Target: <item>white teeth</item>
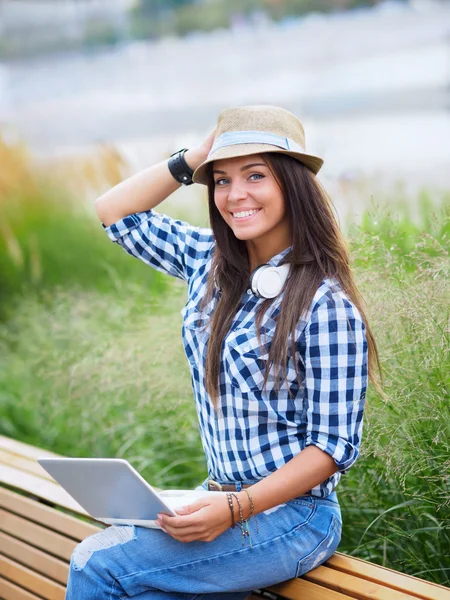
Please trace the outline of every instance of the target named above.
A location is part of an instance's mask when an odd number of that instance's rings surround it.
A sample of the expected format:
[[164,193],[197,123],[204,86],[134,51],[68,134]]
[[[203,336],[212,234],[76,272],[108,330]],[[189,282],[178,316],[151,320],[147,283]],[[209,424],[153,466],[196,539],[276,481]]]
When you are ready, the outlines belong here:
[[259,212],[259,209],[253,209],[255,210],[238,212],[233,213],[233,216],[236,218],[242,218],[247,217],[256,213],[257,212]]

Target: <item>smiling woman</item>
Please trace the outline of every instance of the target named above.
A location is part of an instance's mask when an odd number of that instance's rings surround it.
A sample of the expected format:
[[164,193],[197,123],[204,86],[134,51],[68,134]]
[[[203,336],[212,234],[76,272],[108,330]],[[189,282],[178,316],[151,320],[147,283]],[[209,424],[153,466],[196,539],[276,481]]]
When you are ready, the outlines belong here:
[[291,241],[291,233],[286,211],[284,196],[279,184],[269,166],[261,155],[224,159],[213,168],[214,184],[214,200],[219,213],[238,239],[246,241],[250,259],[250,265],[252,270],[289,246]]
[[[110,238],[128,252],[158,270],[181,279],[188,283],[188,299],[183,311],[183,342],[189,363],[202,441],[209,467],[202,487],[225,494],[212,493],[178,511],[178,516],[158,515],[162,532],[136,527],[129,535],[129,542],[105,546],[100,539],[87,539],[84,546],[95,551],[81,567],[74,557],[88,555],[80,547],[74,554],[66,598],[114,598],[129,597],[192,600],[208,595],[224,600],[245,598],[253,589],[266,587],[303,574],[327,559],[339,544],[342,520],[335,487],[358,458],[368,375],[376,382],[377,351],[349,265],[348,255],[327,197],[315,177],[323,160],[306,152],[302,123],[286,110],[266,105],[226,109],[220,114],[217,126],[197,149],[179,151],[168,160],[127,179],[96,201],[97,212]],[[152,210],[180,185],[193,183],[207,184],[211,229],[198,229]]]

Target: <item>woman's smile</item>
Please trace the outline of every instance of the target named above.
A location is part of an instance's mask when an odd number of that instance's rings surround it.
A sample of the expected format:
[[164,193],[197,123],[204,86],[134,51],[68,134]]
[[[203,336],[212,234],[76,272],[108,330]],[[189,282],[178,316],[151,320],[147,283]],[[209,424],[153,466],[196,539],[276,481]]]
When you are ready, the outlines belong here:
[[238,222],[245,222],[250,220],[254,217],[263,209],[260,208],[256,208],[258,209],[241,209],[231,212],[231,216],[232,215],[234,220]]

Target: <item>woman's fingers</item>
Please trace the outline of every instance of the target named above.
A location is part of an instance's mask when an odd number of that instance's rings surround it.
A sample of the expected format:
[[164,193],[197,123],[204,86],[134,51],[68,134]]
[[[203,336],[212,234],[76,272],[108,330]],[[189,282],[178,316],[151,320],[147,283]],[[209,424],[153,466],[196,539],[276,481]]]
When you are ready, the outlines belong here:
[[203,541],[210,541],[219,535],[213,533],[207,528],[205,524],[198,524],[182,527],[174,527],[166,524],[163,525],[163,530],[169,535],[178,541],[182,542]]
[[167,533],[176,538],[190,536],[199,536],[205,534],[206,530],[202,528],[195,527],[195,526],[179,529],[174,528],[169,526],[164,526],[164,529]]
[[177,509],[178,516],[171,516],[163,514],[158,515],[158,522],[164,530],[175,539],[185,542],[197,540],[200,541],[211,541],[226,530],[230,526],[229,509],[227,501],[221,495],[208,500],[200,499],[188,505],[183,508]]
[[216,125],[208,134],[201,144],[200,146],[205,156],[206,157],[209,153],[212,147],[216,130]]
[[191,530],[203,531],[206,529],[206,525],[204,519],[199,519],[197,515],[193,514],[194,515],[190,515],[182,517],[169,517],[165,516],[161,518],[157,521],[165,529],[170,532],[177,532],[183,535],[186,531]]

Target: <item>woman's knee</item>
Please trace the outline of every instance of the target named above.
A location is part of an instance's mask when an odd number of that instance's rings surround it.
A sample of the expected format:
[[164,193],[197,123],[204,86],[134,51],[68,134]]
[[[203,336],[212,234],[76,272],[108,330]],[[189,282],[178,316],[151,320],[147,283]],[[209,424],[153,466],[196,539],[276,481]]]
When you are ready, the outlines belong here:
[[75,548],[71,558],[66,600],[78,599],[86,597],[104,597],[107,592],[109,597],[120,597],[112,594],[118,592],[120,587],[116,579],[117,564],[120,558],[113,549],[135,539],[135,528],[131,526],[110,527],[85,539],[79,544]]
[[99,551],[114,547],[129,542],[135,538],[134,526],[113,526],[88,537],[75,547],[70,563],[71,567],[74,571],[83,571],[88,567],[94,570],[99,567],[98,562],[105,563],[105,556],[100,556]]

